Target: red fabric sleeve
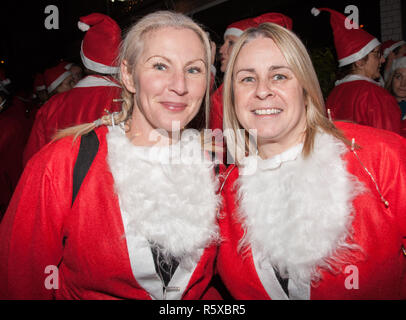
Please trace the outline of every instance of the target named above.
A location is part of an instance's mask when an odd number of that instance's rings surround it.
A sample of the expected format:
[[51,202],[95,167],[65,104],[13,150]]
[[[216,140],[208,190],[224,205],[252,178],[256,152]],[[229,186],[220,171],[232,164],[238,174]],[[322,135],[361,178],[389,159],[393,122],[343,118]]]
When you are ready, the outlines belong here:
[[[63,220],[65,214],[69,212],[72,193],[72,175],[73,165],[68,163],[66,155],[68,149],[72,144],[72,139],[65,139],[49,145],[36,155],[29,161],[21,178],[5,215],[0,226],[0,299],[53,299],[53,290],[45,288],[45,279],[52,274],[44,272],[47,266],[57,266],[61,260],[63,249]],[[64,152],[58,152],[54,144],[65,145]],[[72,154],[78,154],[76,149]]]
[[406,140],[398,135],[388,131],[371,129],[366,126],[356,126],[347,123],[335,122],[336,126],[345,131],[347,138],[357,137],[356,142],[362,147],[357,153],[363,163],[374,178],[384,199],[388,201],[389,205],[388,209],[396,218],[400,233],[402,237],[406,237],[406,201],[404,200],[406,192]]
[[384,151],[381,159],[381,164],[382,172],[381,179],[383,186],[384,197],[389,203],[389,208],[397,218],[400,231],[404,241],[405,249],[406,247],[406,203],[405,199],[406,191],[406,139],[393,135],[392,139],[388,139],[385,141],[389,144],[389,149]]
[[25,166],[32,156],[40,150],[47,142],[45,141],[44,114],[44,106],[37,112],[33,126],[23,153],[23,167]]
[[395,98],[385,91],[385,89],[379,88],[381,90],[368,90],[363,96],[364,102],[367,107],[367,123],[371,126],[380,129],[388,130],[396,133],[400,134],[401,116],[401,111]]

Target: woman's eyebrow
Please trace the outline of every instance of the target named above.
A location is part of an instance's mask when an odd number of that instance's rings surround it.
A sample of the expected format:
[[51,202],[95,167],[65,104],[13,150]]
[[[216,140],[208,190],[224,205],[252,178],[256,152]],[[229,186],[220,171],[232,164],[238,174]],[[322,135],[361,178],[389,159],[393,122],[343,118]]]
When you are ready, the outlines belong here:
[[[290,67],[283,65],[274,65],[276,66],[272,66],[267,70],[272,71],[284,68],[287,69],[291,70]],[[253,68],[241,68],[243,69],[239,69],[236,73],[237,74],[240,72],[246,71],[244,72],[250,72],[254,73],[255,71],[255,69]]]
[[255,69],[253,68],[242,68],[244,69],[240,69],[235,73],[238,74],[240,72],[245,72],[243,71],[247,72],[251,72],[254,73],[255,71]]
[[160,55],[155,55],[151,56],[144,61],[147,62],[152,59],[155,58],[161,58],[169,62],[170,62],[172,61],[168,58]]
[[291,70],[292,69],[288,66],[284,65],[277,65],[275,66],[271,66],[269,69],[269,71],[271,71],[284,68],[287,69]]
[[189,65],[195,62],[200,61],[205,65],[206,65],[206,63],[203,59],[199,58],[198,58],[191,60],[186,63],[185,65]]
[[[172,62],[171,59],[168,58],[164,56],[160,55],[154,55],[152,56],[151,56],[145,60],[145,63],[154,58],[161,58],[169,62],[170,63]],[[200,61],[205,65],[206,65],[206,63],[203,59],[199,58],[198,58],[191,60],[186,63],[185,65],[189,65],[195,62]]]

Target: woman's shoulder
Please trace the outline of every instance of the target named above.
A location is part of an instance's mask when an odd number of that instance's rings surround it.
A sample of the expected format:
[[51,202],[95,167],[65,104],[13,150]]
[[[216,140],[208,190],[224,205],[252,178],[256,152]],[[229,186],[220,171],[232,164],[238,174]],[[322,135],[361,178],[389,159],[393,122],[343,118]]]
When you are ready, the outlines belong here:
[[[79,151],[80,146],[83,136],[75,137],[71,135],[50,142],[37,152],[27,163],[27,167],[34,169],[42,169],[46,168],[53,171],[59,167],[72,167],[74,164]],[[107,127],[101,127],[94,130],[98,139],[98,144],[103,145],[105,141],[105,136],[108,130]]]
[[382,94],[386,96],[388,95],[391,96],[389,92],[378,84],[373,81],[369,81],[364,79],[359,79],[352,81],[344,82],[335,86],[333,90],[342,92],[343,91],[351,91],[358,92],[358,91],[367,93],[368,92],[374,92],[378,94]]
[[364,149],[366,148],[370,151],[376,150],[383,151],[391,149],[400,152],[406,152],[406,139],[395,133],[390,131],[376,128],[368,126],[361,125],[349,122],[337,121],[334,124],[343,132],[346,138],[350,141],[354,140],[355,143],[359,145]]

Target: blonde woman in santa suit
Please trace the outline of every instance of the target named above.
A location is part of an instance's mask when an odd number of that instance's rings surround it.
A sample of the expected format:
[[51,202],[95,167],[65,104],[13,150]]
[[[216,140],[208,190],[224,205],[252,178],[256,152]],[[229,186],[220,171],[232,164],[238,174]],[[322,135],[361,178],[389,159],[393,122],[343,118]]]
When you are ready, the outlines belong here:
[[[189,127],[199,111],[208,112],[210,69],[210,44],[205,32],[189,18],[183,15],[164,11],[145,16],[130,29],[123,42],[120,54],[120,80],[123,87],[123,104],[121,112],[103,117],[94,123],[85,124],[62,131],[54,142],[47,145],[29,161],[0,228],[0,297],[10,299],[196,299],[216,297],[207,288],[212,275],[219,234],[216,222],[217,186],[212,162],[207,160],[198,134],[185,136],[183,128]],[[83,180],[77,195],[73,197],[75,167],[85,137],[96,136],[99,145],[98,150]],[[58,278],[47,279],[57,268]]]
[[406,297],[406,263],[405,248],[406,226],[406,205],[403,200],[406,189],[406,144],[404,139],[393,133],[349,123],[332,123],[325,115],[323,99],[317,78],[307,51],[295,34],[279,25],[266,23],[244,32],[235,45],[226,73],[224,85],[224,110],[227,145],[237,162],[227,169],[221,190],[224,198],[220,222],[221,235],[224,240],[220,245],[217,267],[226,286],[235,299],[397,299]]

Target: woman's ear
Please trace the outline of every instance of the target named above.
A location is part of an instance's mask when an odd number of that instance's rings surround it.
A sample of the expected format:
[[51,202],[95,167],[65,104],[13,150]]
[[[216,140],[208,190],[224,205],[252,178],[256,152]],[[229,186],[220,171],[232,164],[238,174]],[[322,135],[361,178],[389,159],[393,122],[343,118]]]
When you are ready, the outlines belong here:
[[123,60],[120,66],[121,77],[123,84],[127,90],[131,93],[135,93],[135,88],[133,76],[131,70],[129,70],[128,64],[126,60]]
[[364,59],[359,59],[361,60],[358,60],[354,63],[356,68],[361,69],[363,68],[366,62]]

